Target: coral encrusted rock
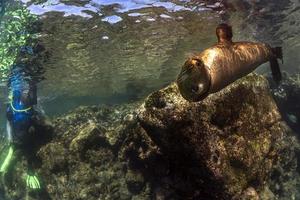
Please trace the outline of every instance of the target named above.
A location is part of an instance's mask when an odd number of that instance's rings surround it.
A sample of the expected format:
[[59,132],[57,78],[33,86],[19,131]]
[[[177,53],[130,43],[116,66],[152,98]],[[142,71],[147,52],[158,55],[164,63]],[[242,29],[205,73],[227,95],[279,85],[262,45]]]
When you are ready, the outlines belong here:
[[299,168],[297,158],[299,154],[299,144],[296,138],[288,127],[282,120],[271,94],[267,80],[261,76],[253,74],[242,78],[220,92],[211,95],[201,102],[193,103],[187,101],[182,98],[175,83],[171,84],[165,88],[150,94],[144,101],[116,106],[98,106],[80,107],[60,117],[53,119],[46,129],[36,129],[37,134],[52,135],[35,151],[39,160],[36,171],[41,180],[42,188],[40,192],[28,191],[24,183],[24,178],[26,163],[22,154],[17,157],[6,179],[10,181],[4,187],[0,185],[0,192],[5,194],[7,199],[50,200],[168,200],[256,200],[299,199]]
[[226,88],[220,92],[212,95],[200,102],[196,103],[187,102],[181,97],[175,84],[169,86],[152,94],[146,99],[139,115],[141,126],[167,157],[177,171],[182,171],[199,188],[199,198],[206,199],[226,199],[237,198],[245,191],[261,190],[268,179],[273,166],[280,156],[280,142],[286,137],[284,126],[276,105],[270,93],[268,82],[260,75],[249,75]]

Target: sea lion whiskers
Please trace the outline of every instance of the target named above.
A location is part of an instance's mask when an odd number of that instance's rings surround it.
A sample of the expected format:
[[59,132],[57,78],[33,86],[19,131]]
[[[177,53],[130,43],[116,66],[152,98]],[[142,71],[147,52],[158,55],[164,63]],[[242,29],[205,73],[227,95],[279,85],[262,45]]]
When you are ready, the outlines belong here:
[[177,82],[179,82],[183,81],[187,78],[188,74],[189,73],[190,73],[193,68],[199,65],[198,63],[200,60],[194,57],[190,57],[184,64],[182,68],[182,70],[180,74],[178,75]]

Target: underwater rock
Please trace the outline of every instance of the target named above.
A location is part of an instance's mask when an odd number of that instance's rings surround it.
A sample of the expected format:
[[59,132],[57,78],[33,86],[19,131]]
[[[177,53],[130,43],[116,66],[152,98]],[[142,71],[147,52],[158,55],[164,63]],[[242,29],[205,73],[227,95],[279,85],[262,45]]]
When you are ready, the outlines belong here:
[[[127,114],[129,109],[121,110],[124,108],[94,107],[81,107],[66,116],[56,119],[54,123],[54,132],[56,136],[53,141],[42,147],[38,153],[43,163],[41,173],[44,178],[46,190],[51,199],[87,199],[91,200],[102,199],[144,199],[143,196],[147,196],[149,192],[148,187],[144,181],[140,173],[129,170],[125,162],[118,158],[119,144],[123,139],[121,135],[123,120]],[[54,168],[52,162],[58,159],[55,157],[62,157],[61,162],[63,167],[58,167]],[[56,150],[51,147],[56,145]]]
[[272,199],[289,200],[293,199],[297,200],[300,199],[300,190],[299,192],[300,184],[300,175],[299,177],[300,169],[299,165],[300,155],[300,147],[299,142],[296,137],[294,133],[292,133],[289,127],[285,126],[284,129],[286,129],[285,132],[290,136],[276,143],[277,148],[280,149],[279,156],[277,157],[277,161],[273,167],[268,181],[267,186],[261,193],[261,199]]
[[[241,79],[218,93],[211,95],[203,101],[198,103],[189,103],[181,97],[176,85],[172,84],[163,89],[153,93],[142,102],[109,107],[105,106],[80,107],[62,116],[52,120],[47,129],[36,128],[37,132],[46,133],[48,140],[37,149],[39,164],[37,171],[42,181],[43,190],[38,193],[27,193],[23,178],[26,167],[23,156],[20,154],[11,170],[6,187],[0,186],[0,191],[5,193],[7,199],[21,199],[25,197],[34,200],[54,200],[58,199],[87,200],[107,199],[112,200],[148,200],[152,199],[163,200],[171,200],[193,199],[197,200],[218,199],[282,199],[287,200],[291,196],[299,198],[295,188],[299,187],[297,162],[298,142],[286,125],[281,121],[281,117],[270,93],[267,81],[261,76],[253,74]],[[41,128],[47,124],[40,123]]]
[[183,173],[185,177],[189,177],[201,192],[198,198],[209,199],[229,199],[242,193],[250,187],[257,191],[261,190],[266,183],[274,165],[280,156],[281,147],[276,144],[287,137],[276,105],[269,91],[268,82],[261,76],[252,74],[241,79],[218,93],[211,95],[206,99],[198,103],[191,103],[186,101],[181,97],[176,85],[174,84],[152,94],[146,99],[139,115],[139,121],[146,132],[166,156],[177,173]]
[[270,76],[267,76],[268,79],[270,83],[271,91],[276,102],[281,113],[283,118],[287,123],[296,133],[300,133],[300,104],[299,106],[300,98],[300,74],[297,74],[291,75],[287,73],[283,73],[281,84],[280,84],[278,88]]
[[254,188],[250,187],[246,189],[242,194],[240,198],[242,200],[258,200],[260,199],[258,194]]

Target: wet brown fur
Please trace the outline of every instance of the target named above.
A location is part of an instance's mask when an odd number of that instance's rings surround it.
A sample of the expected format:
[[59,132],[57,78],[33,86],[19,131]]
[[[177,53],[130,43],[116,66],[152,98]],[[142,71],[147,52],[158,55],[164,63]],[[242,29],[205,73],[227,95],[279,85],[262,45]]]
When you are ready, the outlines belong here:
[[[216,29],[216,33],[218,40],[217,44],[205,50],[199,54],[191,57],[184,63],[181,74],[187,70],[196,67],[204,67],[210,75],[210,84],[209,93],[217,92],[236,80],[246,75],[256,69],[260,65],[266,62],[276,60],[278,56],[275,55],[272,48],[267,44],[263,43],[245,42],[232,42],[232,29],[230,25],[224,24],[220,24]],[[203,64],[200,66],[195,66],[195,60],[200,62]],[[180,76],[179,75],[178,80],[183,81]],[[203,99],[199,97],[196,97],[192,99]],[[272,67],[272,61],[271,63],[271,69]]]

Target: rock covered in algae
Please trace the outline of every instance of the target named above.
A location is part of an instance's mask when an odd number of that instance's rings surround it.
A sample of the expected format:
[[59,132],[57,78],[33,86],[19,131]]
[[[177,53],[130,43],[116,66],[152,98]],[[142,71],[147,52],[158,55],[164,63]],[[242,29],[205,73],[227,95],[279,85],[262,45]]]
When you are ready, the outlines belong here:
[[181,97],[175,84],[152,94],[146,99],[139,115],[140,124],[151,138],[179,171],[184,170],[185,176],[188,176],[197,188],[201,189],[199,198],[208,199],[226,199],[237,198],[251,187],[255,191],[261,190],[266,183],[273,168],[280,156],[281,146],[279,145],[287,136],[276,105],[269,91],[268,82],[260,75],[249,75],[233,84],[220,92],[212,95],[198,103],[191,103],[186,101]]
[[63,117],[56,119],[54,123],[54,133],[56,134],[53,141],[42,147],[38,153],[42,161],[41,172],[45,180],[47,192],[52,199],[86,199],[90,200],[103,199],[149,199],[149,183],[146,183],[140,172],[128,168],[126,161],[119,158],[119,153],[121,145],[124,139],[123,126],[125,126],[129,113],[124,112],[121,108],[91,107],[81,107],[71,113]]
[[[294,143],[296,145],[291,145],[288,147],[282,148],[280,159],[278,163],[274,168],[270,181],[270,189],[276,193],[278,199],[286,200],[291,199],[300,199],[300,178],[299,176],[300,168],[296,158],[300,159],[300,153],[299,144],[295,138],[290,138],[290,143]],[[281,84],[277,87],[271,77],[272,76],[267,76],[270,83],[271,92],[275,100],[283,118],[287,123],[295,132],[298,139],[300,138],[299,132],[300,130],[300,125],[299,121],[300,117],[300,108],[299,104],[300,98],[300,74],[295,74],[291,75],[287,73],[283,73]]]
[[299,106],[300,98],[300,74],[298,74],[290,75],[286,73],[283,73],[283,77],[281,83],[278,88],[270,76],[268,78],[270,82],[270,85],[273,96],[283,117],[288,124],[292,129],[298,133],[299,133],[300,129],[300,104]]
[[[51,130],[42,130],[52,134],[52,139],[44,144],[36,151],[40,162],[37,171],[42,180],[43,190],[39,193],[29,194],[31,200],[50,199],[95,200],[102,199],[115,200],[119,199],[146,200],[154,199],[161,200],[172,199],[176,200],[187,199],[203,200],[214,199],[288,199],[293,195],[297,200],[296,183],[298,174],[296,154],[299,148],[296,138],[290,135],[289,130],[282,121],[275,104],[270,94],[266,79],[257,75],[249,75],[216,94],[211,95],[203,101],[198,103],[191,103],[186,101],[181,97],[175,84],[153,93],[143,101],[132,104],[109,107],[102,106],[80,107],[69,113],[53,120]],[[12,171],[11,175],[11,184],[4,188],[0,187],[9,199],[20,199],[24,197],[26,189],[22,177],[26,165],[21,157]]]

